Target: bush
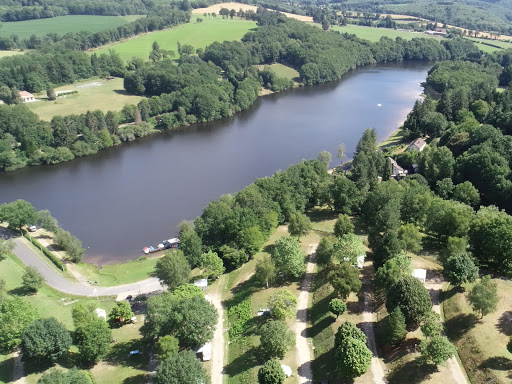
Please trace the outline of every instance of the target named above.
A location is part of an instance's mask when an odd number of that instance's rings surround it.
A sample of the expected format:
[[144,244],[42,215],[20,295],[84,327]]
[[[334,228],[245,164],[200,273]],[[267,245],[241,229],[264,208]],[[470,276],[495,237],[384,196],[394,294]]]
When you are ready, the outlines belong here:
[[283,384],[286,378],[286,376],[283,370],[279,361],[275,359],[271,359],[264,364],[258,371],[258,384]]
[[252,301],[250,297],[233,307],[229,308],[228,312],[228,316],[230,319],[229,337],[233,339],[243,334],[247,328],[248,321],[252,318],[251,312],[252,306]]
[[335,298],[331,300],[329,304],[329,308],[330,312],[334,314],[337,318],[345,312],[347,308],[346,304],[340,299],[336,298]]
[[30,241],[43,252],[44,255],[55,265],[60,269],[63,271],[67,270],[66,266],[62,261],[62,260],[57,257],[51,252],[43,246],[35,239],[29,235],[26,231],[23,231],[23,236]]
[[85,251],[80,240],[63,229],[59,229],[56,233],[54,237],[54,241],[60,248],[66,252],[71,260],[76,263],[80,261]]

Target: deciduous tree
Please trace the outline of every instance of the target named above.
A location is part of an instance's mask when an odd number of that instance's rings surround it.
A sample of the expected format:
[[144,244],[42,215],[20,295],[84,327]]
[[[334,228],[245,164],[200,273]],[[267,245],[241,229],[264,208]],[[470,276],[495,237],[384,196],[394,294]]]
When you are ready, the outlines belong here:
[[393,286],[400,280],[404,277],[411,275],[413,270],[412,265],[411,259],[404,253],[400,253],[400,254],[386,261],[382,267],[378,268],[376,275],[376,283],[379,288],[387,291]]
[[350,234],[354,232],[354,226],[351,221],[349,216],[345,214],[340,214],[337,219],[334,226],[334,233],[336,237],[340,238],[344,236],[345,235]]
[[179,344],[177,339],[169,335],[167,335],[160,338],[159,339],[156,344],[156,352],[158,355],[160,361],[172,358],[178,353],[179,349]]
[[353,267],[346,262],[343,262],[328,274],[328,280],[331,285],[336,293],[344,299],[345,299],[349,296],[352,291],[356,293],[361,289],[362,284],[359,278],[359,270]]
[[294,317],[296,313],[297,300],[293,294],[293,293],[286,289],[281,289],[270,296],[268,301],[268,305],[270,309],[271,316],[278,320],[284,320],[287,318]]
[[34,207],[28,202],[20,199],[13,202],[6,204],[0,205],[0,220],[8,223],[10,228],[13,228],[19,230],[24,226],[28,224],[32,224],[36,221],[37,217],[36,211]]
[[425,316],[422,322],[421,326],[421,330],[426,337],[431,338],[437,335],[440,335],[443,330],[443,325],[442,327],[440,316],[437,312],[432,311]]
[[291,236],[296,236],[298,240],[302,236],[307,235],[311,229],[311,221],[306,215],[299,212],[295,212],[290,218],[288,228],[288,230]]
[[451,357],[456,354],[456,347],[444,336],[438,335],[425,340],[420,343],[421,354],[430,361],[437,365],[442,365]]
[[479,268],[475,264],[470,256],[466,253],[459,253],[452,256],[450,256],[444,265],[443,274],[446,280],[450,282],[453,286],[460,286],[467,282],[471,282],[475,281],[478,277],[479,272]]
[[395,307],[399,306],[406,319],[407,326],[417,327],[423,318],[431,311],[432,305],[429,293],[419,280],[411,276],[405,276],[389,289],[387,294],[386,305],[388,312],[391,312]]
[[300,277],[305,271],[305,261],[306,255],[297,239],[292,237],[281,237],[276,242],[271,254],[271,258],[275,266],[278,273],[282,273],[287,278],[295,277],[294,278]]
[[337,369],[343,376],[353,378],[358,377],[366,373],[371,363],[372,355],[371,351],[367,347],[365,343],[360,340],[351,337],[347,337],[340,342],[335,348],[335,356],[337,363]]
[[59,227],[58,228],[58,223],[56,219],[52,217],[50,211],[46,210],[42,210],[37,212],[37,217],[36,224],[41,227],[53,233],[56,233]]
[[286,378],[286,376],[283,370],[279,361],[280,360],[272,359],[266,362],[258,371],[258,384],[283,384]]
[[160,361],[154,377],[156,384],[181,384],[185,383],[198,384],[210,384],[210,378],[193,351],[189,350],[184,350],[171,358]]
[[110,322],[121,324],[125,323],[131,319],[134,315],[131,309],[131,306],[129,302],[125,300],[116,303],[116,305],[112,309],[109,315]]
[[200,267],[204,272],[207,277],[211,279],[217,279],[225,270],[222,260],[215,252],[210,251],[205,253],[201,256],[200,263]]
[[11,239],[3,240],[5,239],[0,239],[0,261],[4,260],[7,256],[7,255],[11,253],[15,246],[15,242]]
[[6,351],[10,351],[19,345],[21,341],[23,333],[28,325],[38,318],[39,314],[35,307],[30,303],[18,297],[14,297],[0,301],[0,349]]
[[422,249],[422,235],[417,227],[413,224],[405,224],[400,227],[397,234],[400,241],[401,241],[403,249],[408,252],[419,253]]
[[468,299],[470,302],[475,312],[480,312],[482,318],[486,315],[496,311],[499,300],[497,290],[497,286],[496,282],[492,281],[490,275],[482,277],[479,283],[474,286],[468,295]]
[[43,277],[35,267],[29,266],[26,270],[22,277],[22,285],[24,289],[28,292],[36,293],[41,287],[43,285],[44,279]]
[[75,324],[74,341],[79,351],[80,355],[79,357],[82,362],[87,365],[92,365],[101,359],[106,353],[112,338],[112,333],[106,322],[102,318],[96,317]]
[[76,368],[72,368],[71,370],[65,371],[58,369],[54,369],[42,375],[36,384],[92,384],[92,382],[89,375],[87,375],[81,372]]
[[341,299],[335,298],[329,302],[329,308],[330,312],[334,314],[337,318],[345,312],[347,308],[346,304]]
[[189,264],[182,251],[180,250],[174,250],[170,251],[167,251],[165,255],[157,263],[155,267],[155,274],[161,282],[167,286],[170,291],[179,286],[187,283],[188,281],[191,269]]
[[295,335],[289,328],[285,322],[276,320],[268,322],[261,327],[260,334],[261,347],[263,352],[267,358],[276,358],[283,359],[286,353],[295,347]]
[[275,282],[277,276],[276,274],[275,267],[270,258],[267,257],[257,262],[254,278],[262,285],[265,285],[267,288]]
[[43,360],[47,359],[55,362],[61,356],[67,352],[72,343],[71,337],[67,329],[53,317],[45,319],[39,319],[30,324],[24,331],[21,344],[21,350],[24,359],[28,359]]

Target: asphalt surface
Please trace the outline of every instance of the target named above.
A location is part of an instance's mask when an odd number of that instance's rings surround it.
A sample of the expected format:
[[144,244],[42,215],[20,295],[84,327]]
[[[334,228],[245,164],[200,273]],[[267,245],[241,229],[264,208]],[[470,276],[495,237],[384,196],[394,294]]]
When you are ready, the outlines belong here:
[[101,296],[116,296],[122,299],[129,295],[136,295],[163,290],[157,278],[150,278],[134,283],[109,287],[94,286],[77,282],[62,276],[50,266],[49,261],[45,260],[44,255],[37,254],[29,245],[24,242],[28,241],[22,237],[15,237],[5,229],[0,228],[0,236],[3,238],[12,238],[15,243],[14,253],[25,265],[34,267],[40,272],[49,286],[64,293],[72,295],[92,297]]

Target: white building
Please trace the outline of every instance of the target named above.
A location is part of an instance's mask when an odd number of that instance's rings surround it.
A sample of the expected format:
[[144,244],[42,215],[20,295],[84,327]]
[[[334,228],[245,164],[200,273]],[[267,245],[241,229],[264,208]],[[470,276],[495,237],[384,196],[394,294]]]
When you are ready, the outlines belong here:
[[424,269],[414,269],[412,275],[413,277],[418,279],[421,283],[425,283],[426,281],[426,270]]
[[33,102],[37,101],[34,95],[28,92],[24,91],[20,91],[19,94],[20,98],[22,99],[23,103],[32,102]]
[[421,138],[419,138],[410,143],[406,150],[409,151],[417,151],[421,152],[426,146],[427,144],[425,140]]

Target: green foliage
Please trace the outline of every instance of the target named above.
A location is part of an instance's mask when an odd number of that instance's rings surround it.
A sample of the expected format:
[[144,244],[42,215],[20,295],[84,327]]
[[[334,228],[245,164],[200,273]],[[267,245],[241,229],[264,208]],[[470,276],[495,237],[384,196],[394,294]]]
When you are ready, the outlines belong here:
[[457,202],[444,200],[440,198],[434,198],[428,212],[426,227],[432,233],[439,239],[445,240],[449,237],[463,237],[467,234],[473,219],[474,219],[474,212],[472,208],[464,204]]
[[155,274],[163,284],[167,286],[170,291],[181,285],[188,283],[189,276],[191,271],[190,266],[182,251],[180,250],[171,250],[166,252],[164,256],[159,260],[155,266]]
[[22,337],[25,330],[33,321],[37,319],[39,315],[35,307],[30,303],[18,297],[14,297],[0,301],[0,348],[5,351],[11,351],[21,343]]
[[180,250],[182,251],[192,267],[198,266],[202,253],[202,243],[201,239],[197,234],[195,230],[193,222],[184,221],[180,223],[178,228],[179,232],[180,246]]
[[265,239],[258,226],[253,226],[244,229],[240,232],[238,242],[241,248],[245,250],[251,256],[255,254],[260,251]]
[[377,146],[377,137],[374,129],[367,129],[358,143],[356,150],[356,153],[352,162],[351,175],[351,179],[355,182],[357,187],[363,194],[377,187],[378,180],[378,176],[382,176],[386,166],[385,158],[382,152]]
[[267,288],[274,283],[277,277],[275,268],[274,264],[270,258],[266,257],[265,259],[259,260],[256,266],[254,278],[260,285],[265,285]]
[[24,359],[47,360],[54,362],[60,357],[67,352],[72,343],[71,337],[67,329],[53,317],[45,319],[39,319],[30,324],[24,331],[21,344],[21,351]]
[[408,224],[402,225],[399,229],[397,234],[399,239],[402,243],[403,249],[408,252],[419,253],[422,249],[422,235],[417,227],[413,224]]
[[431,186],[436,185],[436,182],[447,178],[451,179],[454,172],[455,161],[453,155],[450,150],[446,147],[433,148],[428,145],[421,153],[418,160],[419,171],[427,180]]
[[431,311],[428,315],[424,317],[421,326],[421,330],[424,335],[429,338],[442,334],[443,328],[440,316],[437,312]]
[[37,214],[34,207],[28,202],[20,199],[13,202],[0,205],[0,221],[7,222],[9,225],[9,227],[20,231],[22,227],[26,225],[35,223],[37,218]]
[[334,314],[337,318],[345,312],[347,308],[346,304],[341,299],[335,298],[329,302],[329,308],[330,312]]
[[225,270],[222,259],[218,257],[217,253],[210,251],[205,253],[201,256],[200,263],[200,267],[204,272],[207,277],[211,279],[217,279]]
[[350,234],[354,232],[354,225],[353,225],[349,216],[345,214],[340,214],[337,219],[334,226],[334,233],[336,237],[340,238],[346,235]]
[[387,344],[388,343],[391,345],[396,345],[400,343],[406,338],[407,332],[405,318],[402,312],[398,306],[388,315],[386,323],[386,331],[385,335]]
[[454,199],[470,206],[475,207],[480,203],[480,196],[479,192],[468,180],[462,183],[455,186],[453,193],[453,199]]
[[318,160],[325,165],[326,169],[330,168],[329,167],[329,165],[332,159],[332,154],[329,152],[324,150],[320,152],[318,156]]
[[336,260],[341,263],[346,262],[350,265],[355,266],[357,265],[357,256],[366,256],[366,248],[363,243],[360,237],[357,236],[352,233],[349,233],[339,238],[333,248],[334,253],[333,255]]
[[166,293],[153,296],[148,299],[147,317],[142,331],[145,337],[149,339],[166,335],[171,335],[175,337],[179,340],[180,346],[187,348],[195,348],[202,345],[207,342],[212,340],[218,318],[218,314],[214,306],[205,300],[205,298],[198,295],[186,298],[175,297],[171,294]]
[[288,228],[288,230],[291,236],[296,236],[299,240],[301,236],[307,235],[311,229],[311,222],[309,218],[305,215],[299,212],[295,212],[290,218]]
[[95,308],[93,304],[86,305],[80,302],[74,305],[72,309],[72,317],[75,328],[78,324],[90,322],[94,320],[98,317],[95,312]]
[[210,384],[210,378],[193,351],[189,350],[184,350],[171,358],[160,361],[156,372],[154,378],[156,384],[181,384],[185,383]]
[[134,315],[131,309],[131,306],[129,302],[124,300],[116,303],[116,304],[112,309],[108,317],[111,322],[121,324],[128,322]]
[[356,327],[353,323],[346,321],[339,327],[335,335],[335,348],[337,348],[344,340],[348,338],[352,338],[361,341],[362,343],[366,343],[367,339],[364,333]]
[[11,239],[3,240],[5,239],[0,239],[0,261],[4,260],[5,259],[7,255],[11,253],[15,246],[15,242]]
[[281,289],[271,295],[268,301],[268,307],[270,308],[270,312],[271,316],[278,320],[285,320],[286,318],[290,318],[295,317],[296,314],[297,300],[293,294],[293,293],[286,289]]
[[445,279],[451,283],[452,285],[459,286],[467,282],[471,282],[475,281],[478,277],[479,273],[479,268],[475,264],[470,256],[466,253],[460,253],[449,257],[445,263],[443,272]]
[[376,283],[379,288],[387,291],[403,278],[411,275],[413,270],[412,266],[412,262],[410,258],[404,253],[400,253],[400,254],[387,260],[376,272]]
[[258,371],[258,384],[283,384],[286,378],[286,376],[281,366],[280,360],[273,359],[269,359]]
[[92,365],[97,362],[106,354],[112,338],[112,333],[106,322],[102,318],[94,317],[87,320],[75,323],[74,344],[78,347],[80,360],[86,365]]
[[425,340],[420,343],[421,354],[430,361],[437,365],[441,365],[445,363],[449,358],[455,355],[456,351],[455,346],[444,336],[438,335],[426,340]]
[[462,253],[466,253],[468,246],[468,242],[467,238],[452,237],[448,237],[446,245],[440,252],[440,257],[442,262],[444,263],[452,256]]
[[352,291],[356,293],[361,289],[362,285],[361,281],[359,278],[359,270],[345,262],[344,262],[334,268],[328,275],[328,280],[331,285],[334,289],[335,293],[345,299],[349,296]]
[[402,183],[399,183],[394,180],[390,180],[382,182],[375,186],[373,191],[367,197],[362,207],[361,213],[364,220],[367,225],[377,232],[396,231],[400,225],[400,208],[402,204],[402,200],[404,193],[404,187]]
[[244,334],[248,330],[249,322],[253,317],[251,311],[252,313],[252,301],[250,297],[249,297],[244,300],[236,305],[229,308],[228,310],[228,314],[230,321],[229,335],[232,340]]
[[22,285],[24,289],[28,292],[34,293],[38,291],[42,287],[44,280],[43,276],[39,272],[35,267],[28,266],[26,270],[22,277]]
[[63,229],[59,229],[55,234],[54,239],[55,244],[66,252],[69,257],[73,262],[78,263],[82,258],[85,251],[80,240]]
[[297,278],[304,274],[306,268],[305,263],[306,253],[303,251],[299,242],[296,238],[290,237],[280,237],[275,243],[275,245],[272,251],[271,258],[278,272],[283,274],[287,278]]
[[67,371],[65,371],[58,369],[54,369],[43,374],[36,384],[93,384],[90,376],[81,372],[75,367]]
[[157,341],[156,345],[156,352],[158,355],[160,361],[170,359],[178,354],[179,348],[178,340],[170,335],[167,335],[162,337]]
[[260,330],[261,342],[261,347],[263,352],[267,358],[276,358],[283,359],[285,355],[288,351],[292,350],[295,345],[295,334],[292,332],[284,321],[270,321],[263,325]]
[[193,284],[184,284],[175,288],[172,292],[173,297],[185,299],[191,297],[195,296],[199,296],[204,297],[204,291],[199,287]]
[[332,184],[330,187],[330,193],[334,209],[339,212],[346,214],[354,214],[358,211],[362,202],[362,197],[355,183],[343,175],[336,175]]
[[490,276],[488,275],[482,277],[479,283],[475,284],[474,286],[468,295],[468,299],[472,306],[475,312],[480,312],[482,318],[486,315],[496,311],[499,300],[497,290],[497,286],[496,282],[492,281]]
[[340,342],[335,348],[335,356],[337,363],[337,369],[343,376],[353,378],[358,377],[366,373],[371,364],[372,354],[363,341],[351,337],[347,337]]
[[36,224],[41,227],[53,233],[56,233],[59,227],[58,228],[58,223],[56,219],[52,217],[50,211],[46,210],[42,210],[37,212],[37,215]]
[[386,307],[389,313],[398,306],[404,315],[408,326],[417,327],[426,315],[431,311],[432,305],[429,294],[425,287],[415,278],[411,276],[405,276],[388,290],[386,301]]
[[228,268],[233,269],[239,268],[241,266],[249,260],[249,257],[245,251],[234,248],[227,245],[223,245],[219,250],[222,255],[222,259],[224,263]]
[[329,237],[323,237],[320,241],[316,250],[316,259],[319,264],[323,265],[327,265],[332,262],[332,258],[334,251],[334,246],[336,242],[335,238]]

